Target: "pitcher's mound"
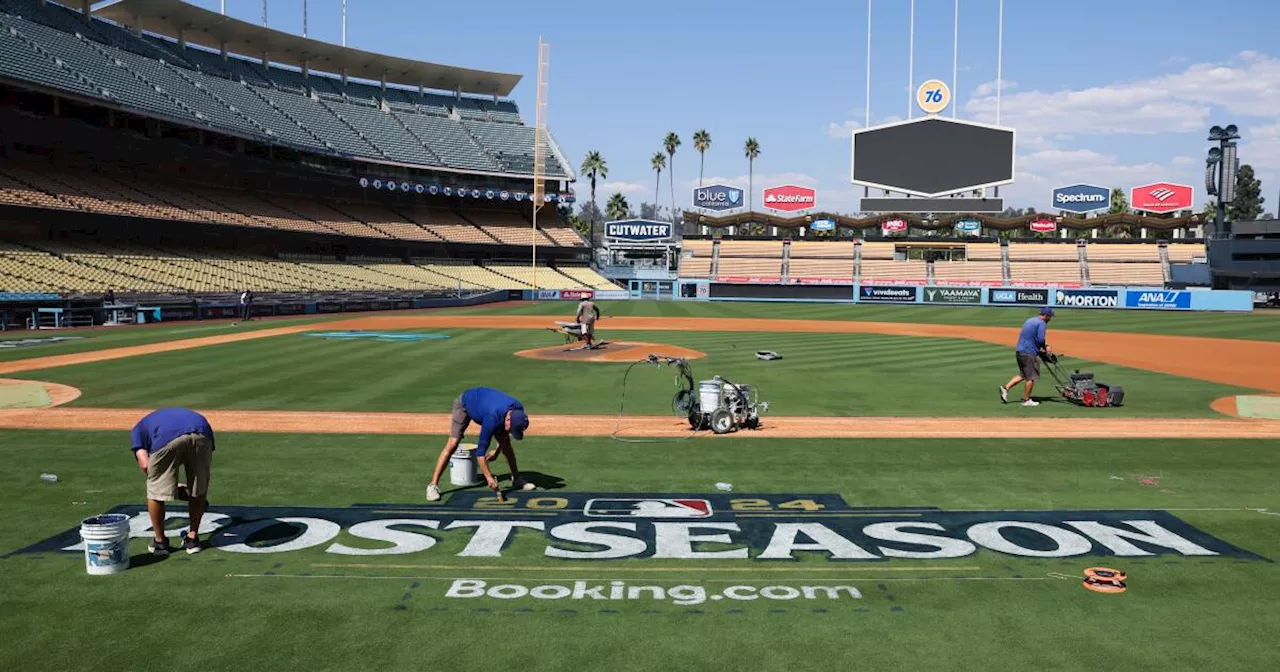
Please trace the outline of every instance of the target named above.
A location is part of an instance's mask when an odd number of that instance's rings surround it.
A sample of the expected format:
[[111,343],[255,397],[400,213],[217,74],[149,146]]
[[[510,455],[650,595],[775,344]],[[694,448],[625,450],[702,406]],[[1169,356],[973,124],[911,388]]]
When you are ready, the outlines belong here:
[[572,343],[515,352],[517,356],[543,360],[586,362],[631,362],[644,359],[650,354],[689,359],[704,358],[705,353],[677,346],[649,343],[610,341],[601,347],[594,349],[585,349],[579,344]]
[[5,410],[16,409],[39,408],[62,405],[77,399],[81,393],[77,388],[55,383],[10,379],[0,379],[0,409]]

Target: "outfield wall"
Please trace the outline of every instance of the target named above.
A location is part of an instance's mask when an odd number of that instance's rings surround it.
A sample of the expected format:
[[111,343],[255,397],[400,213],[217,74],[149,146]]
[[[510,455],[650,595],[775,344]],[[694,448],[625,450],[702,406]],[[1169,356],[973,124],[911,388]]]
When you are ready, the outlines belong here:
[[975,306],[1047,306],[1073,308],[1184,311],[1253,312],[1254,295],[1250,291],[1195,289],[1179,290],[1137,287],[1012,287],[926,286],[899,284],[855,284],[803,285],[760,283],[745,284],[698,280],[682,280],[676,297],[682,300],[721,301],[831,302],[871,304]]

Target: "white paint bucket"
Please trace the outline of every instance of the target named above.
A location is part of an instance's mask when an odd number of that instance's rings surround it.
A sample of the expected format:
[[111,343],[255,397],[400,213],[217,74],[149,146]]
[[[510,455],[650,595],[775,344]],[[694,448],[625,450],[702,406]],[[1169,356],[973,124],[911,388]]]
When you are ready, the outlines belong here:
[[128,543],[130,536],[129,516],[124,514],[104,514],[83,519],[80,532],[84,545],[86,572],[91,575],[104,575],[117,573],[123,571],[129,567]]
[[474,453],[475,446],[471,444],[463,444],[455,451],[450,461],[450,479],[452,484],[456,486],[468,486],[475,485],[477,480],[477,465]]
[[722,386],[722,381],[716,380],[706,380],[699,383],[699,397],[700,409],[702,413],[711,413],[718,409],[720,405],[720,397]]

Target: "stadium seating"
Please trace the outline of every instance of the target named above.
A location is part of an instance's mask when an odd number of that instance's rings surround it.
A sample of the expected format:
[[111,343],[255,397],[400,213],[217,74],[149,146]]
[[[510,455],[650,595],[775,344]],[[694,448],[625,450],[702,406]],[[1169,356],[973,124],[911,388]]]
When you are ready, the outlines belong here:
[[682,257],[680,261],[678,275],[682,278],[707,278],[710,276],[711,262],[711,256],[708,254],[704,256]]
[[1008,247],[1008,256],[1011,261],[1061,261],[1078,262],[1079,256],[1077,246],[1073,244],[1043,243],[1023,243],[1011,242]]
[[897,261],[873,259],[869,260],[864,257],[861,263],[861,273],[860,278],[862,283],[873,283],[877,280],[898,280],[923,282],[926,278],[927,270],[926,262],[919,260],[901,260]]
[[863,260],[890,260],[894,259],[896,247],[895,243],[879,242],[868,242],[864,241],[861,246],[861,256]]
[[[408,90],[391,85],[385,89],[360,82],[344,83],[330,75],[316,74],[306,77],[298,71],[230,55],[226,58],[199,47],[182,46],[161,37],[134,35],[124,28],[94,18],[87,21],[71,10],[36,0],[3,0],[0,4],[0,75],[102,100],[182,124],[218,130],[307,150],[376,159],[389,159],[416,165],[527,174],[533,171],[533,129],[525,125],[514,102]],[[548,151],[546,167],[552,177],[567,177],[570,173],[555,151]],[[383,99],[394,109],[390,114],[377,109]]]
[[1000,282],[1002,278],[1002,263],[989,261],[935,261],[933,265],[935,282]]
[[562,265],[555,267],[558,271],[576,281],[578,287],[582,287],[600,290],[614,290],[618,288],[615,284],[589,267],[585,266],[566,266]]
[[1100,263],[1091,261],[1089,265],[1089,275],[1090,283],[1094,285],[1116,284],[1123,285],[1163,286],[1164,277],[1161,265],[1154,263]]
[[807,258],[830,258],[853,259],[855,254],[854,246],[846,241],[836,242],[824,242],[792,241],[790,255],[793,260],[798,257]]
[[1155,245],[1141,245],[1125,244],[1121,245],[1091,244],[1086,249],[1087,258],[1091,266],[1095,261],[1106,262],[1142,262],[1155,263],[1160,261],[1159,248]]
[[1010,262],[1010,277],[1014,285],[1021,281],[1051,283],[1058,282],[1070,284],[1081,284],[1081,268],[1078,261],[1072,262],[1041,262],[1037,261],[1021,262]]
[[727,257],[722,255],[719,262],[718,276],[747,276],[780,278],[781,274],[782,261],[780,257],[768,258],[736,257]]
[[788,276],[792,279],[805,279],[812,278],[816,279],[841,280],[852,283],[854,276],[854,263],[852,257],[847,259],[833,258],[799,258],[791,257]]
[[1188,263],[1195,259],[1204,259],[1206,256],[1206,248],[1204,244],[1178,243],[1168,245],[1167,250],[1169,261],[1175,263]]
[[969,243],[965,245],[966,253],[966,258],[971,261],[1002,261],[1001,245],[998,243]]

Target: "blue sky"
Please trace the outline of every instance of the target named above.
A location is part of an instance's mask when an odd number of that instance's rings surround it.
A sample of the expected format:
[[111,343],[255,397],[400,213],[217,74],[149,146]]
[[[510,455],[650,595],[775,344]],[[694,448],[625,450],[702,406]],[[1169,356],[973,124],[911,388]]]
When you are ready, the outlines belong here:
[[[713,136],[705,167],[706,177],[746,187],[747,164],[741,149],[747,136],[757,137],[763,151],[755,166],[755,191],[789,181],[818,188],[818,207],[853,212],[862,190],[849,184],[849,130],[863,125],[866,106],[866,0],[757,3],[650,0],[646,2],[517,2],[486,0],[482,7],[415,0],[348,0],[348,46],[411,58],[526,75],[513,94],[529,122],[533,121],[538,37],[551,44],[548,121],[556,139],[575,165],[589,149],[603,152],[610,175],[599,187],[599,201],[620,190],[633,204],[654,199],[654,174],[648,162],[668,130],[684,140],[674,159],[677,204],[687,204],[698,175],[698,155],[692,147],[692,132],[703,127]],[[1018,128],[1018,181],[1001,192],[1012,205],[1048,208],[1051,187],[1080,181],[1124,188],[1160,180],[1196,185],[1197,209],[1203,198],[1203,159],[1209,125],[1236,123],[1242,130],[1241,161],[1254,164],[1262,180],[1267,212],[1275,212],[1280,184],[1280,3],[1273,0],[1221,0],[1211,3],[1176,0],[1005,0],[1002,124]],[[953,96],[960,118],[994,122],[998,0],[960,0],[959,81]],[[873,0],[871,124],[903,118],[908,113],[908,31],[910,0]],[[935,76],[951,83],[954,0],[916,0],[914,84]],[[309,37],[340,42],[340,0],[309,0]],[[301,33],[302,0],[271,0],[267,10],[272,28]],[[260,23],[262,0],[226,0],[229,15]],[[1230,39],[1216,39],[1207,27],[1233,18]],[[669,205],[668,176],[663,173],[660,202]],[[194,4],[217,10],[220,0],[197,0]],[[588,185],[580,181],[576,190],[585,198]]]

